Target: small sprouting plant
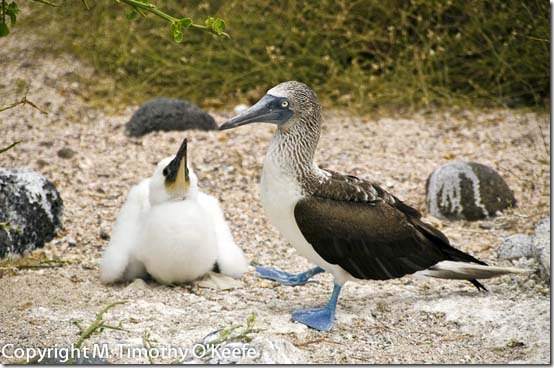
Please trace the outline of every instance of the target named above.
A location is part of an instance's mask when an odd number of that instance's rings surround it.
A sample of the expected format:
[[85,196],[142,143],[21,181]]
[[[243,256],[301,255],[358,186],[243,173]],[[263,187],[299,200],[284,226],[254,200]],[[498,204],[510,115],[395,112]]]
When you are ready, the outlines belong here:
[[[118,325],[112,325],[107,323],[104,319],[104,315],[107,311],[116,306],[125,303],[125,301],[119,301],[110,304],[102,309],[96,316],[95,319],[89,327],[85,328],[82,327],[79,321],[71,321],[79,330],[79,337],[77,341],[74,345],[74,348],[80,349],[84,342],[94,334],[97,333],[101,333],[105,329],[109,329],[113,330],[129,332],[128,330],[124,328],[121,321],[120,321]],[[73,357],[70,357],[67,364],[73,364]]]
[[[209,335],[203,340],[205,341],[201,344],[205,346],[207,355],[214,349],[223,344],[231,342],[248,342],[252,341],[253,337],[252,335],[261,331],[261,329],[254,328],[255,322],[255,314],[253,311],[246,321],[246,326],[241,324],[229,326],[214,333]],[[214,336],[210,339],[210,335]],[[197,350],[201,347],[197,346]]]

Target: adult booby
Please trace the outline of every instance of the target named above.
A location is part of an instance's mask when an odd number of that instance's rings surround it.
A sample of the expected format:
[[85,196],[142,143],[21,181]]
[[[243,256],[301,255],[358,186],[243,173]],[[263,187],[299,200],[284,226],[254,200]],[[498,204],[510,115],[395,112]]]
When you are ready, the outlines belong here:
[[196,174],[187,166],[187,142],[185,138],[176,156],[168,157],[159,162],[152,177],[144,180],[130,190],[128,197],[119,214],[113,230],[111,240],[101,262],[101,278],[104,283],[140,278],[149,274],[160,283],[170,284],[187,282],[199,278],[212,269],[236,278],[241,277],[248,267],[242,251],[235,243],[218,202],[215,198],[198,190]]
[[293,311],[292,318],[313,328],[328,331],[332,326],[340,289],[346,281],[360,279],[387,280],[418,272],[433,277],[470,280],[479,290],[487,290],[476,279],[492,277],[519,270],[507,268],[489,267],[483,262],[451,246],[444,234],[421,220],[421,214],[376,184],[353,176],[319,168],[314,162],[314,154],[320,137],[322,121],[320,102],[314,92],[304,84],[292,81],[277,85],[252,107],[221,125],[222,130],[256,122],[275,123],[277,128],[265,158],[261,183],[261,200],[265,211],[270,220],[299,253],[318,266],[298,275],[263,267],[256,267],[259,276],[290,285],[305,284],[313,275],[326,271],[334,275],[334,289],[326,307]]

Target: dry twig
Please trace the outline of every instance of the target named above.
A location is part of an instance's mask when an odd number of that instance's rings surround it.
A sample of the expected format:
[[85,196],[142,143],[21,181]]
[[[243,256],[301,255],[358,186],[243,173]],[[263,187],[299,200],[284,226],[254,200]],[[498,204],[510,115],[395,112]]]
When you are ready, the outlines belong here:
[[48,113],[39,107],[34,103],[27,98],[27,95],[29,90],[27,87],[27,89],[23,97],[23,98],[18,101],[7,106],[1,107],[0,108],[0,112],[13,108],[14,108],[20,105],[24,105],[27,104],[41,112],[43,114],[48,115]]

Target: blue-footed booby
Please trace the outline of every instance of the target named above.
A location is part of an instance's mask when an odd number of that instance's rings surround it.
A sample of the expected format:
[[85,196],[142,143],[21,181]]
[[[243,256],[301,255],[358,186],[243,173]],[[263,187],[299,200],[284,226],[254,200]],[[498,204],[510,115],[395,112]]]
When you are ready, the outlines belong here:
[[292,319],[315,329],[327,331],[332,327],[339,293],[345,282],[358,279],[387,280],[418,272],[432,277],[470,280],[479,290],[487,290],[477,279],[488,278],[522,270],[488,266],[483,262],[453,247],[443,233],[421,220],[421,214],[375,183],[319,167],[314,162],[314,156],[321,132],[322,118],[321,105],[315,93],[306,84],[290,81],[275,86],[253,106],[223,124],[220,129],[228,129],[256,122],[273,123],[277,127],[264,161],[261,183],[261,201],[269,220],[294,247],[317,267],[297,275],[264,267],[256,267],[259,276],[290,285],[304,284],[314,275],[326,271],[334,275],[334,289],[326,307],[293,311]]
[[217,199],[198,190],[197,177],[187,163],[187,142],[186,137],[176,155],[164,159],[159,162],[152,177],[142,181],[131,189],[114,226],[109,246],[105,252],[101,264],[101,279],[105,284],[121,280],[129,280],[150,275],[160,283],[169,284],[188,282],[198,278],[212,270],[237,278],[241,277],[248,267],[243,252],[235,243]]

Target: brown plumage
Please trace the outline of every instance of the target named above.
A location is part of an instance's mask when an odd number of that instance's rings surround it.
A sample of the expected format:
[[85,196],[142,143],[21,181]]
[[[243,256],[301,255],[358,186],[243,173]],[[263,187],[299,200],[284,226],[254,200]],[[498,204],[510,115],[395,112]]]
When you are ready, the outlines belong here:
[[[444,234],[432,226],[421,221],[421,214],[376,184],[350,175],[345,175],[329,170],[324,170],[328,175],[326,181],[315,183],[304,182],[307,196],[296,204],[294,212],[296,221],[303,235],[321,257],[330,263],[339,265],[356,278],[363,279],[385,280],[399,277],[429,268],[441,261],[447,260],[485,264],[472,256],[452,247]],[[477,280],[469,280],[479,289],[486,290]]]

